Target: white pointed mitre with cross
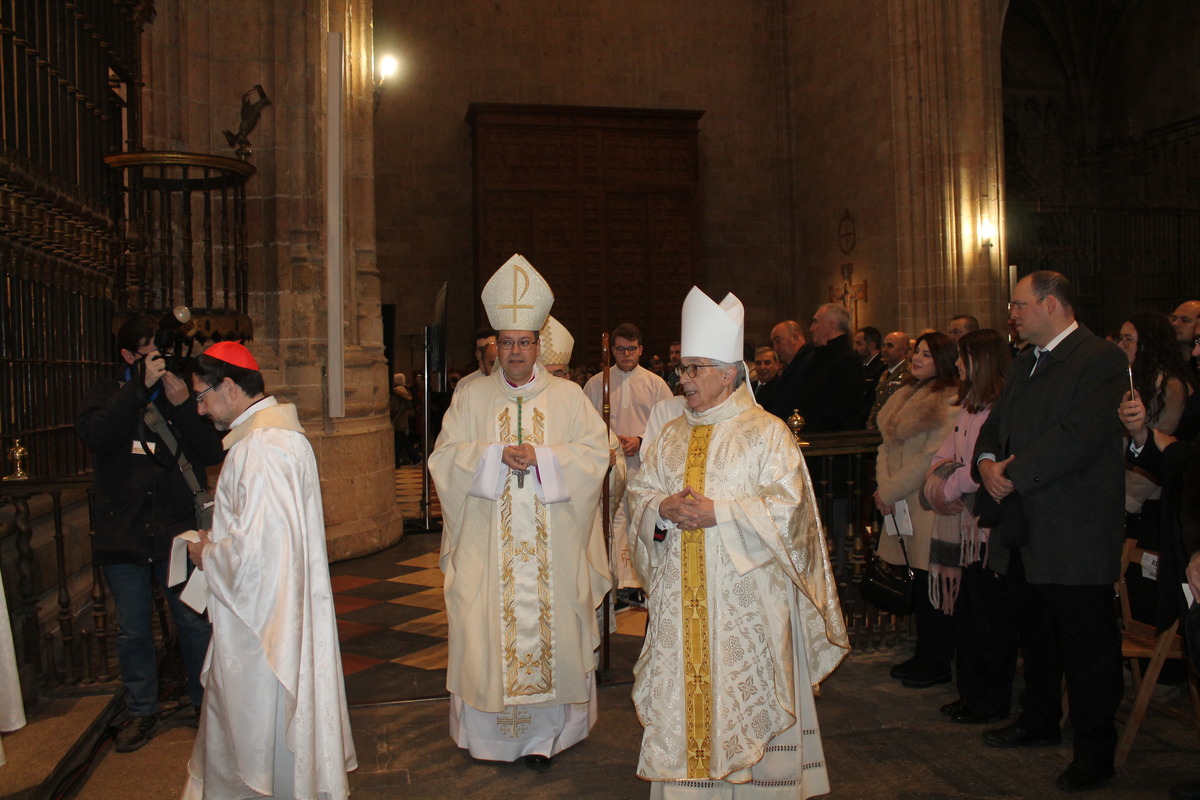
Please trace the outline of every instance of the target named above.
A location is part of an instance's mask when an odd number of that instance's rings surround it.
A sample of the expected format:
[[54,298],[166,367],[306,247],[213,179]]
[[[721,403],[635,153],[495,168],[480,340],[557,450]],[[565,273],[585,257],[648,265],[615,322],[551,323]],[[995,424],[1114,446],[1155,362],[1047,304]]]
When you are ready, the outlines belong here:
[[540,354],[538,360],[541,365],[569,365],[574,344],[574,338],[557,319],[550,315],[543,326],[540,333]]
[[695,285],[684,300],[682,312],[681,357],[707,358],[728,363],[740,363],[743,357],[744,319],[744,309],[740,300],[729,292],[719,305]]
[[548,315],[554,299],[553,294],[548,284],[527,260],[518,254],[514,254],[491,278],[484,287],[481,297],[492,328],[499,330],[519,330],[540,331]]

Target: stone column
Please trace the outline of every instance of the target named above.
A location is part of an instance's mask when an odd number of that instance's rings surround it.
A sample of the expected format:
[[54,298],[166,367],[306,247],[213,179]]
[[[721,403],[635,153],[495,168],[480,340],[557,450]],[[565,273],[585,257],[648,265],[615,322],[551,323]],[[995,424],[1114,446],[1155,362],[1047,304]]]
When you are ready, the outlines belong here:
[[[144,143],[147,148],[234,155],[221,131],[238,128],[242,93],[260,83],[272,102],[250,135],[256,172],[247,186],[250,251],[250,312],[256,331],[251,347],[262,367],[268,391],[296,405],[320,465],[330,559],[336,560],[376,551],[402,537],[402,521],[395,503],[387,368],[383,357],[379,275],[376,267],[372,111],[372,0],[157,0],[157,17],[144,33]],[[343,33],[346,51],[344,145],[344,245],[345,417],[329,418],[326,384],[326,251],[328,224],[325,209],[325,42],[330,30]]]
[[[898,312],[901,328],[914,332],[928,325],[941,328],[955,312],[975,313],[984,325],[1004,330],[1007,277],[1003,244],[1003,165],[1000,68],[1000,44],[1003,0],[889,0],[896,201]],[[980,224],[985,218],[996,228],[990,246],[980,236]]]

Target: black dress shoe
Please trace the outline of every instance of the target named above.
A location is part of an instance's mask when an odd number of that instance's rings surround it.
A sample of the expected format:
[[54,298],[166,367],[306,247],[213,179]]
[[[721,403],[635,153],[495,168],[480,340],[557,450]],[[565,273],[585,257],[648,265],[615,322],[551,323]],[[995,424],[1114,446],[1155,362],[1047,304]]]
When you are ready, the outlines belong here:
[[1113,777],[1115,768],[1110,764],[1090,765],[1077,761],[1072,761],[1065,771],[1058,776],[1056,780],[1057,787],[1065,791],[1084,791],[1099,787]]
[[1170,797],[1174,800],[1200,800],[1200,780],[1193,780],[1174,785],[1170,789]]
[[966,701],[960,698],[950,703],[945,704],[939,709],[941,713],[948,716],[968,709]]
[[897,679],[901,679],[918,670],[921,665],[915,656],[905,661],[892,666],[889,673],[892,678]]
[[961,724],[983,724],[994,723],[1003,720],[1005,716],[999,716],[984,712],[979,712],[969,708],[964,705],[964,707],[950,714],[950,718],[953,722]]
[[1060,743],[1061,737],[1059,733],[1049,734],[1039,734],[1029,731],[1021,723],[1014,723],[1003,728],[985,732],[983,738],[986,745],[999,748],[1013,748],[1029,746],[1043,746],[1056,745]]
[[523,759],[526,767],[536,772],[542,772],[548,770],[552,765],[552,758],[550,757],[538,754],[525,755]]
[[909,688],[927,688],[938,684],[949,683],[952,679],[949,666],[931,666],[923,665],[902,676],[902,685]]

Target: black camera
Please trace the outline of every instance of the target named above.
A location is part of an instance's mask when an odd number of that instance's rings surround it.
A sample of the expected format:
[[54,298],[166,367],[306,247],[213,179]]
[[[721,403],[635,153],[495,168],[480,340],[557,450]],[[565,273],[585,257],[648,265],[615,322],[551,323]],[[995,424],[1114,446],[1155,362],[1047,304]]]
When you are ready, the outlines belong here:
[[194,341],[190,335],[193,327],[191,310],[187,306],[177,305],[160,319],[157,333],[154,338],[154,342],[165,361],[167,370],[185,379],[190,372],[194,358],[191,353]]

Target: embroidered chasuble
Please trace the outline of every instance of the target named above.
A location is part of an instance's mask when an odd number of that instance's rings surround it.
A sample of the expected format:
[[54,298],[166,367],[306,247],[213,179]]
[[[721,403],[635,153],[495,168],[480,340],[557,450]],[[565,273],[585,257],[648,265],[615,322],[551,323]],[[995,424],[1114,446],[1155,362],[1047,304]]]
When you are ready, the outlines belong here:
[[[499,371],[468,386],[448,409],[429,467],[442,505],[444,526],[439,564],[444,572],[449,635],[448,687],[455,701],[451,729],[497,740],[482,757],[505,758],[544,750],[508,749],[507,744],[531,733],[551,739],[573,724],[570,707],[565,718],[545,725],[536,712],[547,707],[576,706],[585,714],[593,691],[594,650],[600,642],[595,612],[610,586],[602,533],[596,523],[601,482],[609,466],[605,427],[577,385],[537,370],[529,385],[513,388]],[[521,475],[500,463],[503,446],[533,444],[538,464]],[[467,719],[474,711],[487,714],[487,721]]]
[[[645,645],[635,669],[634,705],[645,729],[637,775],[654,782],[651,797],[741,798],[745,797],[802,798],[829,792],[812,690],[841,660],[849,647],[808,471],[788,428],[777,418],[759,409],[744,385],[721,404],[700,414],[689,410],[669,422],[643,452],[643,465],[628,487],[633,560],[647,593],[649,619]],[[660,502],[688,486],[713,500],[716,525],[702,530],[681,531],[658,517]],[[666,524],[665,536],[656,542],[655,533]]]

